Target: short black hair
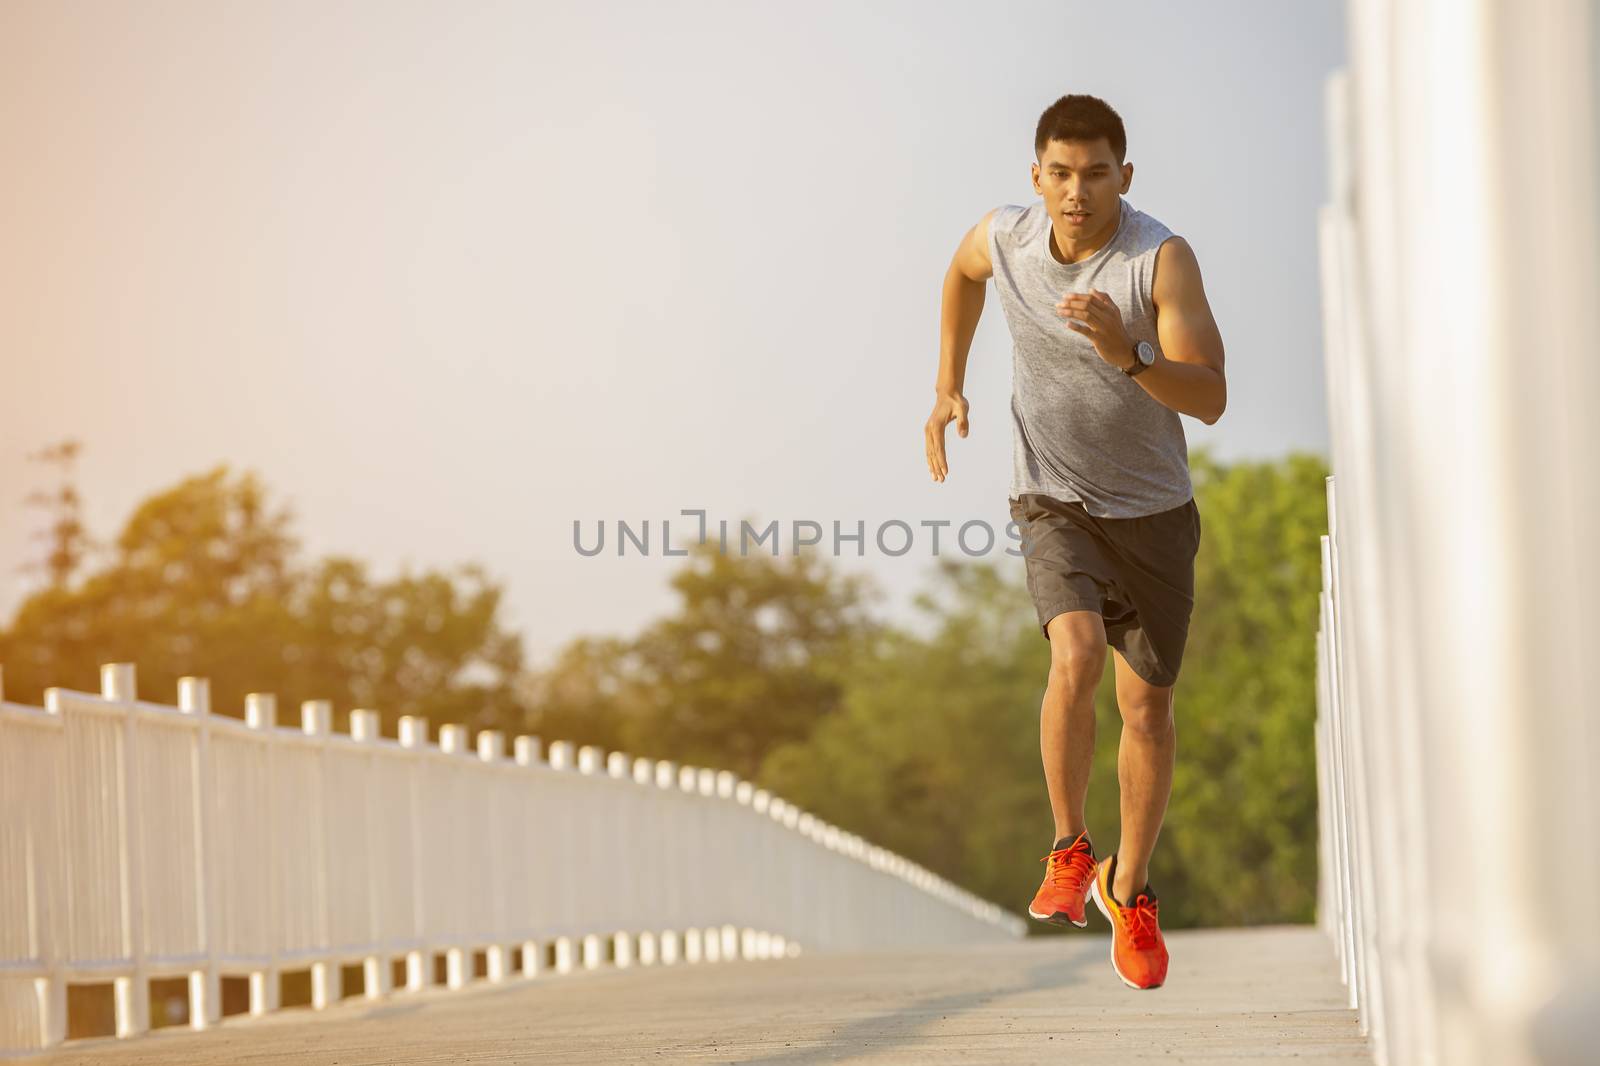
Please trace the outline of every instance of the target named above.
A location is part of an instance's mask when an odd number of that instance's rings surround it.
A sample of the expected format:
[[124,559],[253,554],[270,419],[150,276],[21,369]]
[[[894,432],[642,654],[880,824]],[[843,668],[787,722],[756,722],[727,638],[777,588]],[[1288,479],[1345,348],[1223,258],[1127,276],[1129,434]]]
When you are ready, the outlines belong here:
[[1116,111],[1100,98],[1083,94],[1070,94],[1061,97],[1041,114],[1036,131],[1036,158],[1041,158],[1049,140],[1088,141],[1106,138],[1120,165],[1126,161],[1126,135],[1123,123]]

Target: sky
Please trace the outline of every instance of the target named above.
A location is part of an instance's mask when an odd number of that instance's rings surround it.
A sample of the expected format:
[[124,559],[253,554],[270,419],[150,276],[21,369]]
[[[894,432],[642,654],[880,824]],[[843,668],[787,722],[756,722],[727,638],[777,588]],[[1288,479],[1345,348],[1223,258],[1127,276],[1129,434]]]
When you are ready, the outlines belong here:
[[[934,397],[941,283],[961,234],[996,204],[1031,202],[1032,137],[1040,112],[1064,92],[1096,93],[1124,117],[1135,174],[1128,200],[1191,242],[1228,350],[1229,410],[1214,427],[1183,417],[1187,440],[1228,460],[1327,450],[1315,217],[1326,196],[1322,88],[1345,54],[1339,3],[643,3],[157,2],[129,5],[11,0],[0,11],[0,620],[30,587],[17,567],[41,557],[44,516],[21,501],[50,478],[27,454],[66,437],[85,445],[77,476],[92,534],[109,541],[142,498],[219,464],[259,473],[311,555],[345,553],[371,561],[378,576],[478,561],[507,586],[507,615],[537,665],[578,634],[632,634],[673,607],[661,520],[680,546],[703,508],[710,522],[779,521],[786,552],[794,522],[866,524],[865,554],[839,563],[874,577],[886,615],[903,619],[934,564],[926,535],[897,557],[872,543],[881,523],[1008,521],[1010,342],[992,289],[968,364],[969,438],[950,433],[950,479],[929,480],[921,435]],[[651,554],[615,556],[616,521],[652,526]],[[573,522],[608,525],[607,552],[587,558],[574,549]]]

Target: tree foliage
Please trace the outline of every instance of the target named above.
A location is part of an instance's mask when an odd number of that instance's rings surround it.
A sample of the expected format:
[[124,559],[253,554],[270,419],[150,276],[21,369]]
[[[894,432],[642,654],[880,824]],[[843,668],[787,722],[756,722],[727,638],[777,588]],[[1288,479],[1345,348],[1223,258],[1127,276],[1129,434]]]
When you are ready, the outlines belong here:
[[25,599],[0,637],[0,663],[4,663],[7,697],[38,702],[46,685],[98,691],[98,665],[115,660],[138,665],[140,692],[150,698],[170,702],[181,675],[209,677],[214,711],[239,715],[246,692],[271,691],[278,695],[281,715],[291,722],[299,700],[331,698],[341,715],[353,707],[376,709],[390,734],[399,715],[414,714],[481,727],[517,722],[523,714],[514,685],[523,665],[521,643],[498,620],[503,589],[475,565],[376,580],[363,562],[338,555],[310,562],[301,556],[287,508],[273,506],[257,476],[217,467],[155,494],[140,505],[125,524],[105,562],[74,582],[53,582]]
[[754,777],[764,757],[774,746],[802,739],[840,707],[850,660],[879,630],[867,612],[867,594],[861,578],[837,576],[815,552],[788,556],[724,554],[709,543],[695,546],[671,582],[679,600],[675,612],[650,625],[633,641],[582,638],[566,648],[552,668],[533,679],[531,729],[547,738],[564,737],[582,743],[611,744],[634,753],[731,770],[747,778]]

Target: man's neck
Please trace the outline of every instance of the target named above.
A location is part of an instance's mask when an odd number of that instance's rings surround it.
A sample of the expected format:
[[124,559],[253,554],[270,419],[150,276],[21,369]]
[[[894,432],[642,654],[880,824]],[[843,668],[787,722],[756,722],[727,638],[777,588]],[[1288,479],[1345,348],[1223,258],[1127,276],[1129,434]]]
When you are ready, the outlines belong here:
[[1051,219],[1050,253],[1061,263],[1072,264],[1087,259],[1107,244],[1116,233],[1121,217],[1121,201],[1119,197],[1115,210],[1098,232],[1075,239],[1061,235],[1056,218]]

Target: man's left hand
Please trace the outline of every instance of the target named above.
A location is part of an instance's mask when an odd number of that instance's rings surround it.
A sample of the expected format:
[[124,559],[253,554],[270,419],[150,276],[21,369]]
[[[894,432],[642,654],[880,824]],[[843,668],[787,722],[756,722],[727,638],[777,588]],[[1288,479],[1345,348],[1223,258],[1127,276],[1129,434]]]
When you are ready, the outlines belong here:
[[1133,341],[1126,329],[1119,309],[1107,293],[1096,289],[1087,294],[1065,294],[1057,306],[1057,313],[1064,321],[1068,328],[1089,338],[1102,359],[1118,369],[1126,369],[1135,359]]

